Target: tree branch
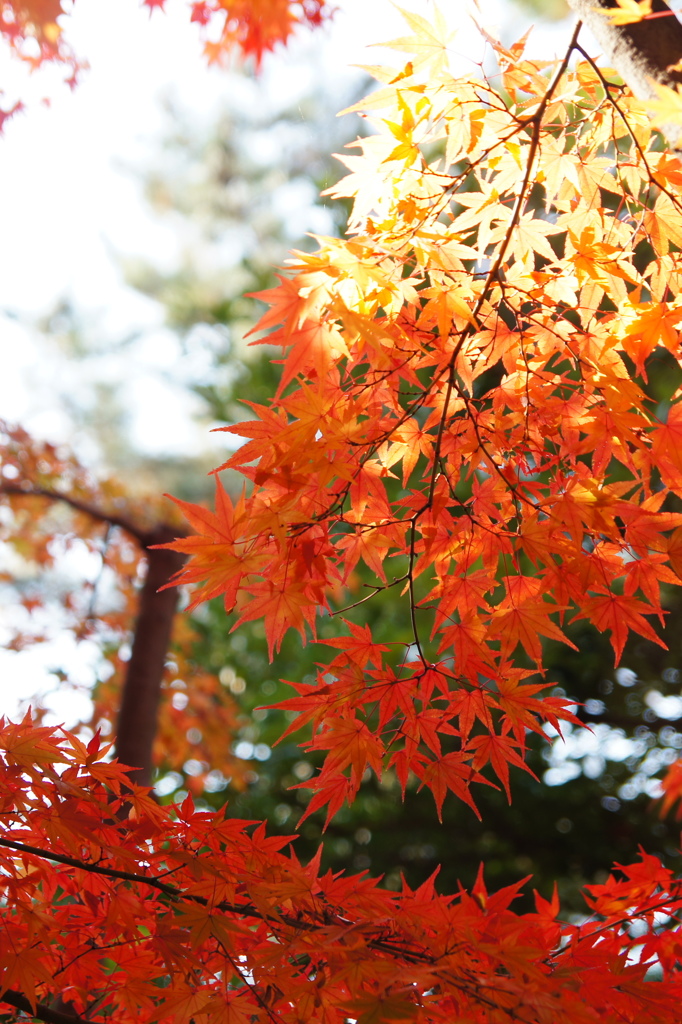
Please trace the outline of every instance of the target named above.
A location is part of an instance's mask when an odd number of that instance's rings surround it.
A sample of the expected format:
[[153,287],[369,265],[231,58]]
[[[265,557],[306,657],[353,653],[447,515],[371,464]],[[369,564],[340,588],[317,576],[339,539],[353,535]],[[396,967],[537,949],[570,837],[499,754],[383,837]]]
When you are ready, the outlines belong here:
[[133,882],[147,885],[175,898],[181,894],[181,890],[162,881],[154,876],[147,876],[95,864],[28,844],[0,837],[0,846],[14,850],[21,853],[25,853],[91,873],[114,879]]
[[146,546],[146,538],[149,533],[126,517],[106,512],[98,507],[59,491],[30,485],[14,484],[4,482],[0,484],[0,493],[25,497],[39,497],[54,501],[62,502],[100,522],[113,526],[119,527],[131,536],[142,546]]
[[[182,900],[215,910],[261,921],[276,927],[284,925],[296,931],[315,932],[323,926],[334,922],[321,915],[319,920],[310,920],[284,913],[268,914],[250,903],[238,904],[224,901],[214,904],[207,898],[197,894],[186,892],[179,888],[164,882],[159,877],[126,872],[81,860],[20,842],[0,838],[0,845],[5,847],[92,873],[148,886],[173,899]],[[368,947],[414,963],[433,963],[433,957],[426,951],[401,947],[399,938],[369,938]]]
[[0,996],[0,1001],[14,1007],[33,1019],[37,1018],[47,1024],[95,1024],[95,1022],[75,1014],[67,1014],[51,1007],[44,1003],[37,1002],[34,1010],[28,999],[21,993],[11,989],[7,989]]

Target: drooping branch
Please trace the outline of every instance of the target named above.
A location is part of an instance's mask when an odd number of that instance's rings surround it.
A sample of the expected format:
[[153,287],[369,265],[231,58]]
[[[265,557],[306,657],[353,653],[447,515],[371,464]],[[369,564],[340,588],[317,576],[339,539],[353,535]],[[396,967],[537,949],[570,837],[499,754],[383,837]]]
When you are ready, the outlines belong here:
[[[295,916],[281,911],[271,914],[251,903],[235,903],[223,900],[215,903],[200,894],[188,892],[163,881],[160,877],[132,872],[122,871],[61,854],[17,841],[0,838],[0,846],[97,875],[147,886],[172,899],[184,901],[239,917],[258,920],[275,926],[285,926],[294,930],[313,932],[331,923],[331,919],[322,912],[309,920],[299,914]],[[409,962],[432,963],[433,958],[428,951],[413,949],[389,938],[373,938],[368,941],[369,948],[400,957]],[[350,923],[344,919],[344,924]]]
[[39,497],[66,504],[70,507],[87,515],[93,519],[113,527],[118,527],[127,533],[141,545],[145,545],[146,532],[137,524],[127,517],[101,509],[96,506],[63,492],[33,485],[12,484],[3,481],[0,485],[0,493],[13,496],[30,497]]
[[96,863],[87,862],[75,857],[40,848],[33,845],[0,837],[0,847],[31,855],[70,867],[113,879],[148,885],[168,895],[176,896],[181,893],[177,888],[161,882],[158,878],[112,868]]
[[[371,908],[368,916],[361,908],[348,917],[342,905],[322,895],[310,903],[306,897],[301,905],[294,895],[287,913],[275,903],[259,907],[250,902],[242,904],[220,901],[170,885],[157,876],[124,872],[11,840],[0,839],[0,844],[23,853],[68,865],[88,872],[149,886],[176,901],[201,905],[213,921],[217,913],[259,920],[267,926],[266,933],[277,941],[283,960],[300,965],[301,948],[307,963],[314,932],[322,948],[319,966],[346,955],[348,935],[361,936],[366,950],[378,953],[400,969],[425,969],[432,985],[441,981],[466,995],[484,1010],[501,1011],[505,1020],[528,1024],[539,1019],[535,1011],[537,994],[531,991],[528,1008],[524,998],[528,976],[524,970],[520,1001],[512,1007],[507,1000],[511,993],[503,983],[497,990],[485,975],[480,976],[455,960],[451,965],[447,949],[445,954],[424,939],[420,913],[414,930],[409,926],[413,892],[395,893],[392,902],[398,912],[393,928],[389,919],[374,919]],[[555,974],[559,985],[571,984],[570,968],[575,969],[576,951],[582,943],[588,957],[598,933],[622,936],[634,910],[629,906],[622,912],[596,909],[595,913],[603,922],[599,928],[594,920],[584,929],[568,924],[543,935],[543,946],[536,961],[549,974]],[[626,894],[650,916],[659,911],[669,917],[678,913],[682,898],[678,883],[671,879],[658,888],[652,878],[653,891],[632,895],[625,886]],[[23,993],[11,990],[0,999],[47,1024],[95,1024],[74,1012],[67,1012],[39,1003],[34,1012]],[[497,922],[505,922],[504,934],[510,934],[505,902],[500,918],[493,905],[483,913],[491,912],[490,931],[494,940],[481,946],[484,960],[499,960],[494,979],[515,980],[508,968],[508,950],[496,953]],[[473,928],[472,950],[476,958],[481,934]],[[191,928],[180,905],[179,927]],[[232,953],[222,945],[227,960],[234,965]],[[530,1016],[517,1011],[530,1008]],[[619,971],[616,984],[623,978]],[[297,941],[305,935],[303,945]],[[567,944],[561,937],[572,939]]]
[[[652,12],[656,17],[625,25],[614,25],[604,12],[617,7],[616,0],[567,0],[570,6],[593,35],[604,54],[606,60],[619,74],[635,95],[641,99],[656,98],[653,82],[671,87],[682,82],[682,71],[669,69],[682,59],[682,25],[664,0],[652,0]],[[662,130],[674,148],[682,147],[682,125],[666,125]]]

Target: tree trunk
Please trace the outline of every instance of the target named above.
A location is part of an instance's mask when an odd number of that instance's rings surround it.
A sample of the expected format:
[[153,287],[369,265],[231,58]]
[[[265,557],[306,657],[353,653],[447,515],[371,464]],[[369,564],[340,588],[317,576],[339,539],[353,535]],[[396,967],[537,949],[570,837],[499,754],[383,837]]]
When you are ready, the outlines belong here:
[[157,727],[157,713],[164,670],[178,598],[177,587],[159,591],[183,565],[185,556],[175,551],[150,549],[152,545],[167,543],[175,539],[178,531],[162,524],[157,527],[144,538],[148,567],[140,597],[131,655],[124,682],[116,734],[115,751],[120,761],[136,769],[131,774],[131,780],[141,785],[152,785],[152,749]]

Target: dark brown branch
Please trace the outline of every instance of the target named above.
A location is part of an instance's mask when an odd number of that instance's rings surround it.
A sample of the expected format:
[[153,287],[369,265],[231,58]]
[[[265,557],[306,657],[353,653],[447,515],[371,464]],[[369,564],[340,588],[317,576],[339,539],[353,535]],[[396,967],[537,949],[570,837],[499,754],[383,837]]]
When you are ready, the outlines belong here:
[[34,1011],[28,999],[22,993],[9,989],[0,996],[0,1001],[13,1007],[32,1018],[36,1018],[48,1024],[95,1024],[95,1022],[75,1014],[65,1013],[51,1007],[44,1003],[37,1002]]
[[0,837],[0,846],[14,850],[21,853],[25,853],[91,873],[114,879],[146,884],[172,897],[177,897],[181,891],[175,887],[164,883],[154,876],[147,876],[90,863],[67,855],[61,854],[23,843]]
[[[615,0],[567,0],[570,6],[590,31],[603,51],[605,59],[618,73],[636,96],[641,99],[657,98],[652,82],[671,87],[682,82],[682,72],[667,70],[682,59],[682,25],[664,0],[652,0],[652,13],[660,16],[627,25],[617,26],[603,13],[618,6]],[[662,132],[674,147],[682,146],[682,125],[664,125]]]

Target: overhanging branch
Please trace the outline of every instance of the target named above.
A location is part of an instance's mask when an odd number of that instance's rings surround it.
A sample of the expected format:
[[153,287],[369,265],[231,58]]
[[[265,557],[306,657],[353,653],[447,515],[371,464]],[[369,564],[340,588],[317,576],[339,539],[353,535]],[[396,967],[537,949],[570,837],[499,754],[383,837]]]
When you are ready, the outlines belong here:
[[[307,920],[284,913],[269,915],[250,903],[239,904],[223,901],[213,905],[207,898],[197,894],[186,892],[179,888],[164,882],[157,876],[127,872],[82,860],[12,840],[0,838],[0,846],[95,874],[119,880],[145,885],[174,900],[189,902],[224,913],[265,922],[275,928],[285,926],[297,931],[316,931],[325,925],[341,922],[332,916],[328,921],[322,914],[318,920]],[[368,941],[368,947],[412,963],[433,963],[434,959],[429,952],[401,947],[398,940],[393,941],[387,938],[375,938]],[[344,919],[343,924],[351,924]]]

